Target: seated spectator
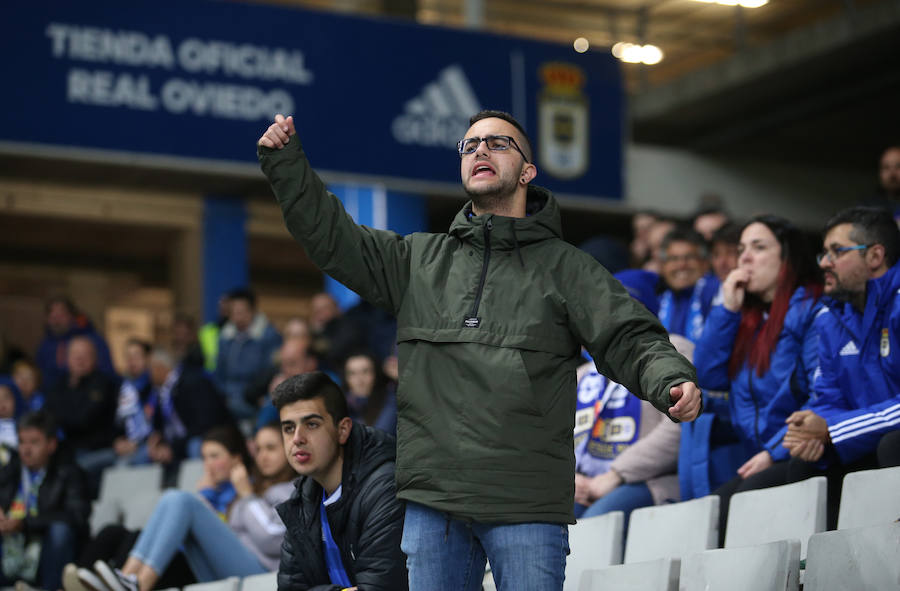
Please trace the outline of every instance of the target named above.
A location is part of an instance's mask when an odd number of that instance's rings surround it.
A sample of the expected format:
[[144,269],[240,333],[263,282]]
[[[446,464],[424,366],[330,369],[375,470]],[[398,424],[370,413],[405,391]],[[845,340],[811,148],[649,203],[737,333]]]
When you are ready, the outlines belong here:
[[817,365],[816,348],[819,336],[812,323],[821,306],[819,299],[822,289],[805,236],[787,220],[773,216],[759,216],[749,223],[741,232],[739,265],[722,285],[723,302],[711,310],[703,336],[698,341],[694,360],[701,388],[729,391],[728,408],[730,421],[748,454],[727,483],[715,490],[720,497],[720,537],[724,539],[729,500],[733,493],[784,483],[767,470],[775,462],[786,462],[789,453],[781,445],[786,429],[785,420],[805,403],[810,394]]
[[43,411],[25,414],[19,422],[19,451],[10,452],[0,469],[0,521],[2,561],[0,585],[8,587],[16,580],[22,580],[48,590],[60,589],[63,565],[74,558],[77,545],[87,532],[90,503],[84,475],[79,467],[65,460],[57,450],[56,425],[52,416]]
[[630,263],[633,268],[641,268],[651,256],[651,248],[648,238],[649,230],[659,218],[658,213],[648,210],[636,212],[632,217],[631,223],[632,231],[632,240],[629,244]]
[[125,370],[122,384],[119,391],[116,415],[116,423],[117,435],[113,444],[119,463],[130,465],[145,464],[151,462],[146,442],[152,431],[152,423],[155,408],[151,396],[153,388],[149,368],[150,344],[133,338],[127,341],[125,351]]
[[49,300],[46,305],[46,335],[39,345],[36,356],[36,361],[48,390],[64,379],[67,369],[67,348],[70,341],[77,336],[89,339],[94,345],[97,368],[112,378],[116,376],[107,344],[103,338],[96,332],[90,321],[85,315],[78,312],[74,304],[66,297],[56,297]]
[[22,404],[18,389],[13,381],[4,377],[0,377],[0,447],[4,447],[8,449],[16,449],[18,445],[16,418],[18,414],[18,409]]
[[244,392],[256,376],[262,372],[272,363],[275,353],[282,341],[280,336],[262,313],[256,310],[256,297],[252,291],[244,289],[232,291],[229,295],[229,322],[223,327],[219,339],[219,347],[215,375],[218,383],[225,393],[229,410],[236,419],[249,419],[255,417],[257,409],[245,401]]
[[718,230],[731,223],[730,215],[719,205],[707,205],[697,210],[692,217],[691,225],[694,231],[701,235],[707,242],[712,242],[713,237]]
[[183,553],[198,582],[208,582],[233,576],[241,577],[273,571],[277,566],[285,529],[274,507],[288,498],[294,488],[292,482],[296,475],[288,464],[281,441],[280,425],[271,423],[257,432],[255,464],[248,461],[242,436],[233,428],[215,428],[203,438],[204,476],[198,484],[199,495],[173,490],[165,493],[131,549],[127,560],[119,571],[100,559],[94,563],[94,571],[79,570],[79,579],[93,589],[102,584],[98,591],[152,590],[179,550]]
[[695,343],[703,332],[704,323],[712,302],[719,288],[719,280],[713,275],[708,273],[706,243],[700,235],[688,228],[677,228],[666,235],[660,248],[662,261],[661,276],[666,289],[660,296],[658,316],[662,324],[670,334],[680,334]]
[[397,405],[395,392],[379,369],[374,357],[370,354],[361,352],[352,355],[345,361],[343,371],[343,384],[350,416],[353,420],[394,435],[396,434],[397,418]]
[[647,230],[646,238],[646,242],[648,250],[648,255],[641,269],[659,274],[662,267],[662,243],[664,239],[670,232],[676,228],[677,223],[674,219],[665,217],[657,217]]
[[218,316],[216,320],[205,324],[200,328],[197,334],[197,338],[202,352],[206,369],[210,372],[215,372],[218,358],[218,352],[220,332],[228,321],[230,306],[229,294],[225,293],[220,296],[218,302]]
[[365,349],[367,345],[366,338],[359,326],[348,316],[343,314],[332,296],[326,293],[318,293],[311,298],[310,307],[309,327],[312,333],[312,350],[319,361],[321,369],[334,375],[339,375],[342,368],[342,363],[350,353],[357,350]]
[[23,407],[17,410],[21,413],[40,410],[43,406],[45,401],[45,396],[39,389],[41,383],[39,370],[34,364],[29,361],[23,359],[17,361],[13,364],[11,373],[12,378],[19,390],[23,403]]
[[153,431],[147,440],[148,454],[151,460],[156,463],[173,465],[182,458],[200,458],[202,438],[212,428],[233,423],[225,402],[206,372],[200,355],[190,355],[176,365],[170,354],[158,348],[151,354],[150,361],[151,380],[154,388],[151,396],[154,400]]
[[292,318],[285,323],[283,331],[283,338],[286,340],[292,338],[299,339],[306,342],[307,346],[311,343],[311,333],[308,322],[301,318]]
[[287,528],[282,548],[277,587],[282,591],[347,588],[405,590],[408,586],[404,555],[400,548],[404,510],[397,499],[394,477],[395,442],[392,437],[380,431],[355,423],[349,418],[345,399],[338,386],[320,371],[289,378],[274,391],[273,400],[280,414],[285,450],[294,469],[302,475],[291,498],[277,509]]
[[[633,395],[623,386],[611,381],[597,371],[594,361],[590,361],[578,368],[575,426],[575,517],[581,519],[600,515],[613,511],[623,511],[625,515],[625,531],[631,511],[637,508],[679,500],[678,479],[676,472],[680,426],[654,408],[652,404]],[[657,303],[653,289],[642,289],[638,269],[616,274],[633,296],[653,311]],[[672,335],[672,343],[689,359],[694,345],[683,337]]]
[[815,320],[819,335],[818,374],[810,406],[787,417],[788,429],[783,442],[792,457],[786,479],[791,482],[820,474],[828,476],[828,525],[835,528],[843,475],[854,470],[900,464],[900,436],[900,353],[900,233],[889,212],[879,208],[855,207],[838,213],[825,226],[823,251],[818,262],[825,275],[825,294],[831,298],[823,312]]
[[300,338],[289,338],[284,341],[279,351],[277,363],[273,364],[260,373],[248,387],[245,393],[246,402],[261,410],[257,415],[257,426],[270,422],[278,420],[278,414],[271,402],[269,395],[278,383],[289,377],[310,371],[314,371],[317,367],[317,360],[309,353],[309,340]]
[[718,278],[720,282],[724,282],[730,272],[737,267],[739,254],[738,249],[742,228],[738,225],[729,223],[719,228],[712,236],[710,243],[710,254],[709,259],[712,272]]
[[118,384],[97,368],[94,340],[86,336],[75,336],[69,342],[67,353],[68,371],[63,379],[47,393],[46,410],[52,414],[62,430],[67,448],[74,451],[78,463],[88,473],[95,489],[99,486],[100,472],[115,462],[117,457],[113,449],[114,429]]
[[180,361],[190,354],[203,356],[203,351],[198,338],[198,334],[196,322],[192,316],[182,313],[176,313],[172,326],[172,352],[176,360]]

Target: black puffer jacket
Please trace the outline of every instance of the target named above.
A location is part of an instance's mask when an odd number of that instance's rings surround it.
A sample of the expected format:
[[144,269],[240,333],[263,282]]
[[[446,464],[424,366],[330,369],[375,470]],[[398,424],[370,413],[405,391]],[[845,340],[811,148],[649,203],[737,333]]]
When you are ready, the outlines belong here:
[[[77,539],[84,539],[89,531],[88,521],[91,509],[85,474],[77,465],[61,458],[61,452],[57,452],[50,462],[46,476],[38,491],[38,515],[24,517],[24,530],[29,539],[39,538],[44,535],[51,522],[59,521],[70,524]],[[21,475],[21,464],[18,454],[12,450],[9,461],[0,470],[0,508],[7,513],[20,487]]]
[[[340,549],[343,563],[351,582],[362,591],[403,591],[407,589],[407,574],[404,556],[400,549],[403,521],[403,505],[397,500],[394,478],[395,443],[392,437],[380,431],[355,423],[345,447],[341,498],[327,508],[328,521],[335,541]],[[322,489],[310,476],[298,479],[293,497],[276,508],[287,528],[284,539],[278,576],[278,590],[283,591],[339,591],[341,587],[330,583],[324,556],[320,518]]]

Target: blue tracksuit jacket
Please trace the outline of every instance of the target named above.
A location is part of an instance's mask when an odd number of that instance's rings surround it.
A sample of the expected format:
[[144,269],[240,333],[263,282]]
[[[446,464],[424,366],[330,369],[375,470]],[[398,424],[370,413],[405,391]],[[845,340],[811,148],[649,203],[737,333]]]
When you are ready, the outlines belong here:
[[755,454],[765,448],[775,461],[788,459],[790,452],[780,444],[786,431],[785,419],[805,404],[810,395],[818,363],[818,334],[814,326],[815,317],[823,307],[822,303],[807,296],[803,288],[798,288],[792,296],[781,333],[770,358],[770,369],[761,377],[745,363],[733,380],[728,376],[728,365],[740,324],[740,313],[731,312],[720,305],[713,308],[708,317],[704,331],[695,349],[694,359],[700,387],[705,389],[729,391],[729,408],[732,424],[740,437]]
[[832,442],[842,462],[848,463],[874,452],[882,435],[889,431],[900,429],[900,297],[900,262],[880,278],[868,281],[866,305],[862,314],[849,303],[830,301],[814,322],[820,334],[819,351],[819,368],[810,409],[826,419]]

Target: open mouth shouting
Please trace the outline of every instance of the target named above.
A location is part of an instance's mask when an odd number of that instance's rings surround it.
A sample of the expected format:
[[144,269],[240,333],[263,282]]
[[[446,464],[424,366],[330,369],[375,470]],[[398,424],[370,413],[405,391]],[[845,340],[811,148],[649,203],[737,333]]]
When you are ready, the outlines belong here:
[[496,176],[496,171],[493,166],[485,162],[479,162],[473,167],[471,175],[474,178],[487,178]]

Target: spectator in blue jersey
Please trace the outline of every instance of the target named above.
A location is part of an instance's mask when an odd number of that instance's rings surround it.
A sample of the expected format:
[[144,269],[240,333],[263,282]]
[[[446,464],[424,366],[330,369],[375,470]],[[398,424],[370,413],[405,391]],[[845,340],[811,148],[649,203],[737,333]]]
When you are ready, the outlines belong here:
[[738,257],[738,249],[742,228],[738,224],[729,223],[716,230],[710,241],[710,251],[709,260],[711,269],[720,282],[724,282],[732,270],[737,267]]
[[[740,239],[738,264],[722,285],[722,304],[714,307],[709,315],[704,333],[697,344],[694,361],[703,389],[728,391],[728,417],[747,453],[729,480],[714,492],[720,496],[720,536],[724,536],[729,498],[736,492],[783,484],[789,451],[781,445],[786,431],[785,420],[809,399],[817,364],[818,333],[813,329],[813,321],[821,306],[820,297],[822,289],[810,247],[802,231],[783,218],[767,215],[755,218],[743,228]],[[767,471],[776,462],[784,462],[779,470]]]
[[787,421],[789,425],[784,441],[792,457],[788,479],[792,481],[824,472],[829,478],[828,505],[828,526],[835,526],[843,475],[853,470],[877,467],[879,454],[886,464],[897,461],[900,423],[900,337],[900,233],[890,213],[880,208],[856,207],[838,213],[825,226],[823,252],[819,256],[819,264],[825,275],[825,293],[831,300],[815,322],[819,335],[819,371],[809,408],[792,414]]
[[[624,511],[626,532],[630,514],[635,508],[679,501],[679,485],[676,471],[680,428],[650,404],[629,392],[625,386],[613,382],[598,372],[591,360],[577,370],[577,396],[574,434],[576,463],[574,515],[579,519],[602,515],[614,511]],[[680,335],[671,335],[671,339],[677,350],[690,359],[694,345]],[[632,289],[620,275],[616,275],[633,295]]]
[[248,289],[236,289],[229,293],[229,320],[219,334],[218,357],[215,372],[216,379],[225,394],[229,410],[236,419],[250,419],[256,416],[257,409],[245,401],[244,392],[256,376],[266,370],[272,362],[275,354],[282,342],[281,337],[263,314],[257,311],[255,294]]
[[115,376],[114,370],[108,347],[105,341],[95,330],[89,319],[83,314],[79,312],[72,301],[65,297],[53,297],[46,303],[46,335],[39,345],[36,356],[36,361],[48,390],[62,380],[67,370],[67,347],[73,337],[80,336],[90,339],[96,351],[97,367],[100,371],[110,376]]
[[36,365],[29,361],[24,359],[20,359],[13,363],[11,374],[12,379],[18,388],[22,398],[23,406],[16,411],[20,414],[30,411],[35,411],[39,410],[43,407],[45,400],[45,395],[40,389],[41,382],[40,373]]
[[706,241],[691,228],[675,228],[666,235],[660,248],[661,269],[660,273],[665,289],[660,296],[658,316],[662,324],[670,334],[680,334],[695,343],[703,332],[704,321],[719,287],[719,281],[708,269]]
[[112,444],[120,463],[131,465],[150,463],[147,441],[151,433],[155,402],[149,368],[150,344],[134,337],[127,341],[125,348],[125,368],[122,384],[119,391],[116,414],[117,437]]

